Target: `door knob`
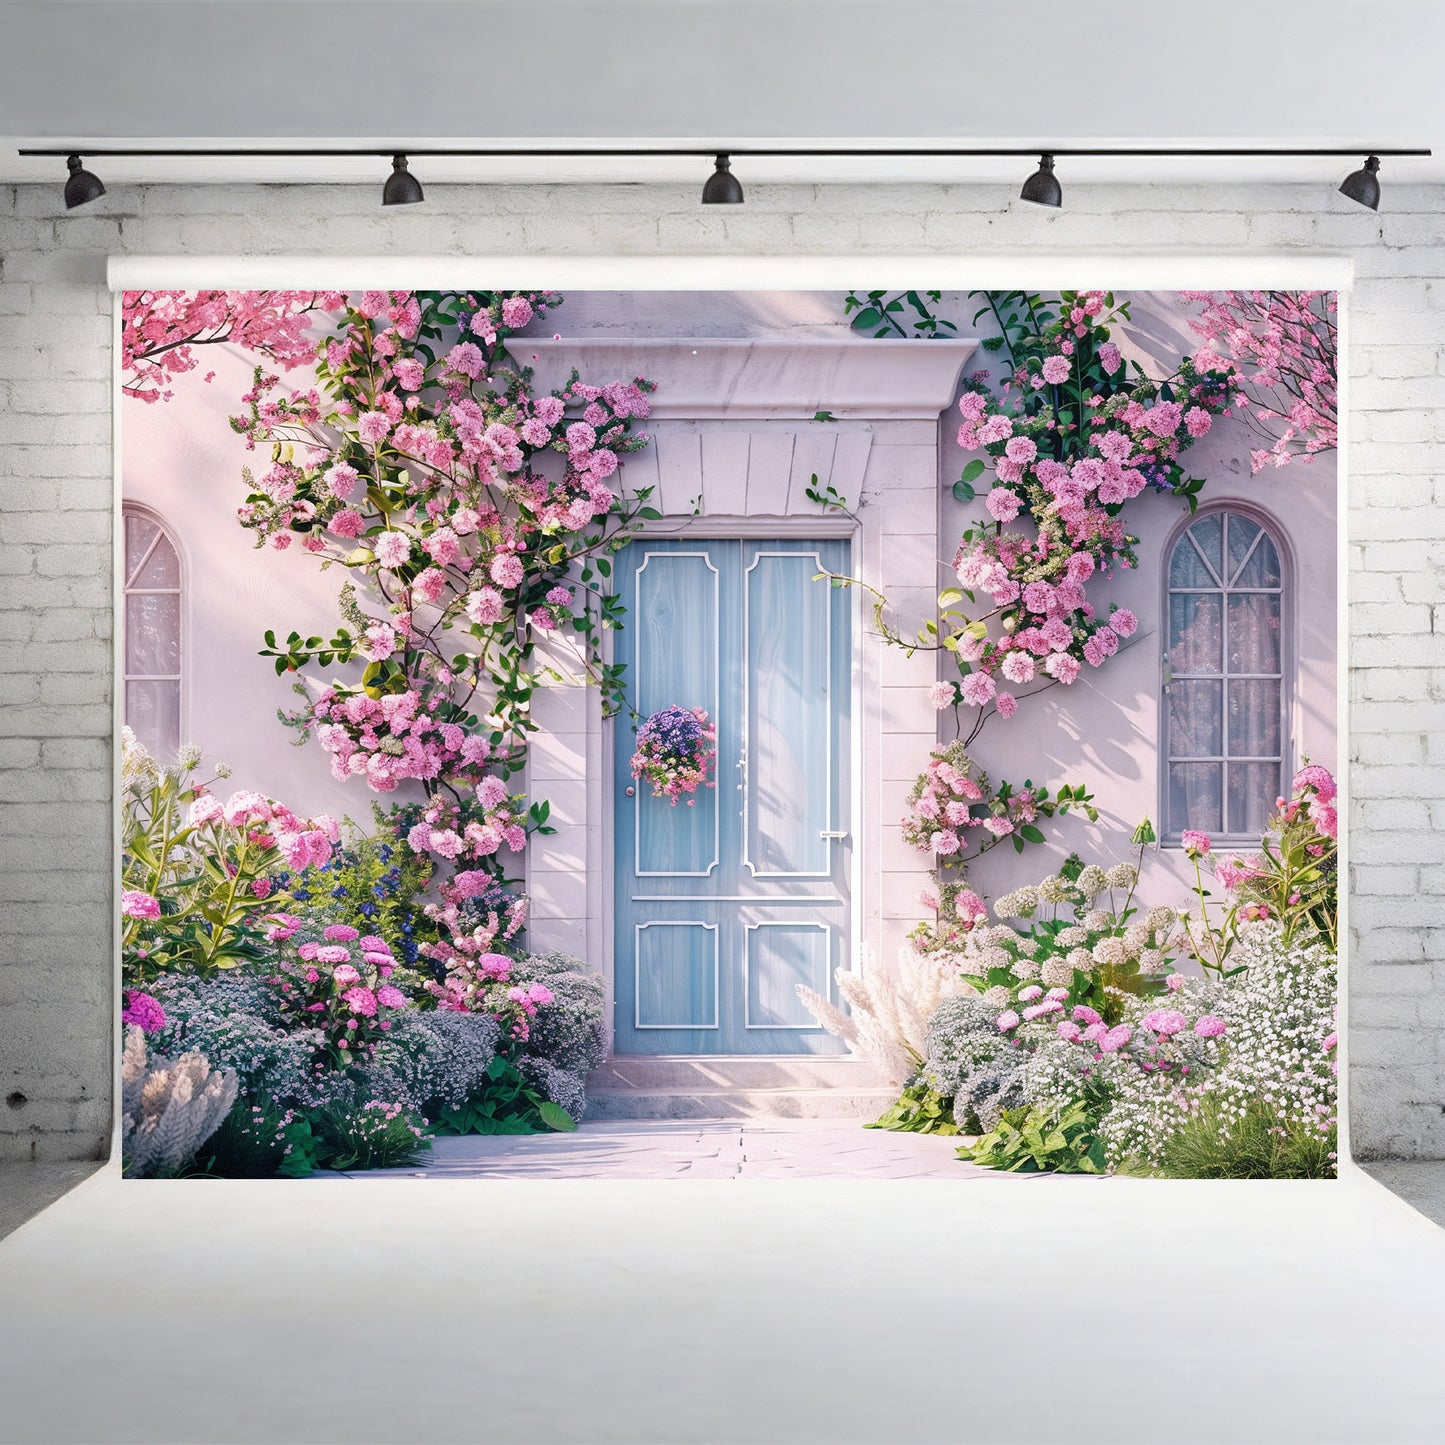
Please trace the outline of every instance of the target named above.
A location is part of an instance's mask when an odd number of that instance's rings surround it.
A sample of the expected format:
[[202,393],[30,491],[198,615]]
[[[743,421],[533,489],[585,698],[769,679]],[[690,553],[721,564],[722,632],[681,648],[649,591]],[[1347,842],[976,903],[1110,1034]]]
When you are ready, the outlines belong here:
[[635,787],[629,785],[625,790],[625,795],[632,798],[635,794]]

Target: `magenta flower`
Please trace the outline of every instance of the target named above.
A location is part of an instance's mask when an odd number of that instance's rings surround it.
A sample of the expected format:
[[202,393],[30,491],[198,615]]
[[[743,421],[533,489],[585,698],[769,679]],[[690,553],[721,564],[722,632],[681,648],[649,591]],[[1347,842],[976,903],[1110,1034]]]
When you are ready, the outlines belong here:
[[1195,1034],[1201,1038],[1220,1037],[1226,1032],[1226,1023],[1215,1015],[1203,1015],[1197,1021],[1194,1028]]
[[1210,838],[1206,833],[1196,830],[1184,830],[1181,836],[1181,842],[1187,856],[1191,858],[1197,858],[1210,854],[1212,846]]
[[355,1014],[371,1018],[376,1015],[378,999],[376,994],[369,988],[358,986],[347,989],[342,995],[342,1002]]
[[124,916],[144,920],[155,920],[161,917],[161,907],[159,901],[150,894],[137,890],[124,890],[121,911]]
[[343,987],[360,982],[360,974],[356,968],[347,962],[333,970],[332,977],[337,984]]
[[122,1023],[139,1027],[148,1035],[159,1031],[166,1024],[166,1016],[160,1002],[147,993],[139,991],[128,991],[125,996],[125,1003],[122,1014]]
[[1008,1032],[1018,1027],[1021,1021],[1018,1013],[1012,1010],[1006,1010],[997,1016],[995,1023],[996,1028],[1001,1032]]

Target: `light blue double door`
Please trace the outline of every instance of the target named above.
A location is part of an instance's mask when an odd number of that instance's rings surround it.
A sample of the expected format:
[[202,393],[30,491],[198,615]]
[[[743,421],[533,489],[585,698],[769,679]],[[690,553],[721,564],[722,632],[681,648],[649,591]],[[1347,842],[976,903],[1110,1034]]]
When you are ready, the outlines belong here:
[[795,992],[800,982],[836,1002],[835,969],[849,960],[851,607],[849,591],[813,579],[821,572],[848,574],[847,541],[638,540],[616,559],[618,586],[627,613],[614,658],[625,666],[629,704],[642,719],[667,706],[703,707],[718,727],[715,785],[674,806],[629,775],[637,722],[624,714],[616,719],[614,778],[615,898],[615,1051],[620,1054],[785,1054],[842,1052],[844,1046],[818,1026]]

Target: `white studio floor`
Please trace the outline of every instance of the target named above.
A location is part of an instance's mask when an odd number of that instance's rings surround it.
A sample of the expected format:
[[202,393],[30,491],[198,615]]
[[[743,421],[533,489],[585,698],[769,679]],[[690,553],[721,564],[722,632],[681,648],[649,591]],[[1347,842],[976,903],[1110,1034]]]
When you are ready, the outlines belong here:
[[288,1181],[129,1182],[105,1168],[0,1244],[0,1438],[7,1442],[814,1442],[1291,1442],[1439,1442],[1445,1413],[1445,1233],[1354,1167],[1339,1182],[1183,1184],[1125,1180],[993,1178],[987,1188],[951,1187],[945,1180],[666,1180],[350,1179],[328,1188]]

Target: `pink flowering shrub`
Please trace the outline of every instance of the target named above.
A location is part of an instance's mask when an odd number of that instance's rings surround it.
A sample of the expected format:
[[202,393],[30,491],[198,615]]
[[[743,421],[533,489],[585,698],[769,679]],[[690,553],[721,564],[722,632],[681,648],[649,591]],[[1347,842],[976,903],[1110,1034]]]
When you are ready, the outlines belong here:
[[1281,925],[1287,942],[1319,936],[1333,949],[1338,943],[1338,790],[1335,778],[1325,767],[1307,762],[1293,776],[1290,798],[1276,797],[1274,813],[1258,853],[1215,855],[1214,880],[1221,886],[1228,908],[1218,925],[1209,920],[1205,902],[1211,895],[1198,871],[1199,858],[1210,853],[1208,847],[1194,854],[1200,922],[1196,929],[1196,949],[1207,966],[1222,967],[1242,923],[1274,921]]
[[996,787],[957,741],[935,750],[911,789],[901,827],[903,840],[934,859],[934,884],[919,901],[934,912],[933,923],[925,922],[911,935],[919,947],[927,951],[955,950],[986,911],[981,899],[966,886],[968,864],[1007,839],[1018,852],[1045,839],[1035,820],[1079,809],[1096,819],[1091,797],[1081,785],[1063,785],[1055,795],[1027,780],[1021,788],[1004,781]]
[[264,916],[287,903],[291,879],[327,862],[340,831],[331,818],[301,819],[284,805],[253,791],[237,791],[224,798],[193,778],[200,754],[188,749],[174,766],[160,767],[125,728],[123,735],[122,794],[122,976],[138,983],[174,968],[206,973],[260,960],[264,955]]
[[343,1067],[367,1059],[391,1028],[396,1017],[412,1006],[407,994],[392,980],[399,967],[387,942],[376,934],[363,935],[350,925],[330,925],[317,936],[296,940],[294,929],[279,929],[272,935],[281,946],[277,959],[277,971],[270,979],[278,994],[282,1016],[294,1028],[321,1029],[337,1062]]
[[668,797],[674,807],[679,797],[686,797],[688,807],[693,805],[692,794],[701,786],[714,787],[707,775],[716,758],[716,729],[703,709],[687,709],[671,706],[653,714],[644,722],[637,735],[637,745],[630,762],[631,775],[636,779],[647,778],[655,797]]
[[1318,452],[1336,449],[1338,442],[1337,331],[1337,294],[1318,291],[1228,291],[1183,293],[1204,308],[1190,326],[1205,341],[1207,349],[1196,354],[1195,364],[1231,375],[1237,388],[1239,413],[1268,444],[1251,452],[1251,471],[1257,473],[1268,466],[1281,467],[1297,459],[1308,463]]

